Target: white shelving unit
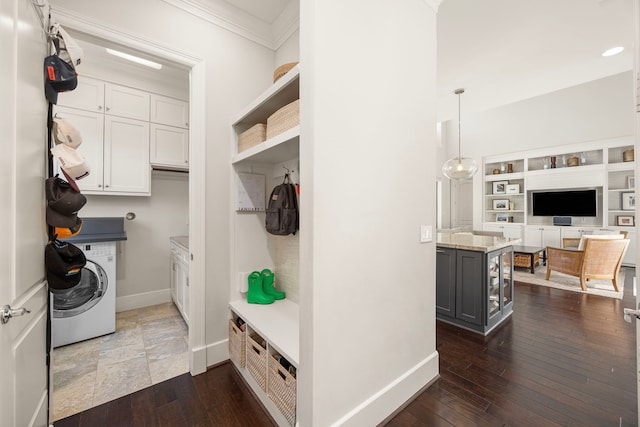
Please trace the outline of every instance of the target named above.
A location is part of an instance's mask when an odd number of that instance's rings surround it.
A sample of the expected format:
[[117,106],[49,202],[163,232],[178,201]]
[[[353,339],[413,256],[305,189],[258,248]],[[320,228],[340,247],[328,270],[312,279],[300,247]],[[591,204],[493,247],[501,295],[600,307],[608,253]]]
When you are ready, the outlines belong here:
[[[243,287],[248,272],[265,268],[275,268],[276,285],[278,281],[277,261],[272,243],[264,225],[264,212],[244,212],[232,212],[232,273],[235,277],[231,286],[230,318],[240,317],[247,325],[247,335],[256,334],[263,340],[268,359],[275,354],[279,354],[298,370],[299,366],[299,305],[287,298],[264,305],[247,303]],[[234,136],[231,163],[236,173],[233,185],[238,185],[238,173],[264,174],[268,187],[274,178],[274,169],[278,169],[283,164],[299,157],[300,149],[300,127],[296,126],[242,152],[237,152],[237,135],[259,123],[266,124],[267,118],[279,109],[299,98],[299,66],[296,66],[272,85],[239,113],[232,123]],[[279,425],[290,425],[290,421],[278,407],[277,398],[270,398],[268,391],[269,380],[277,380],[269,367],[265,369],[266,387],[262,387],[248,366],[242,366],[232,359],[241,374]],[[253,351],[247,340],[246,352]],[[269,187],[265,188],[265,195],[269,195]],[[289,237],[278,237],[285,240]]]
[[[626,231],[632,242],[625,257],[625,265],[635,265],[635,210],[622,209],[622,196],[625,192],[635,195],[635,161],[625,161],[625,151],[633,149],[633,136],[613,139],[566,145],[483,158],[483,231],[502,231],[507,235],[524,238],[523,244],[537,245],[541,241],[557,243],[561,235],[570,235],[576,227],[591,230],[601,228]],[[596,188],[598,192],[598,216],[593,218],[580,218],[575,227],[554,227],[550,217],[532,217],[530,201],[532,191],[548,191],[579,188]],[[512,194],[494,192],[496,183],[519,184],[520,192]],[[512,204],[508,210],[494,209],[495,200],[506,200]],[[620,216],[634,218],[631,226],[622,225],[618,220]],[[501,215],[513,220],[509,222],[497,222],[497,216]],[[551,167],[551,158],[555,158],[555,168]],[[508,173],[510,163],[512,172]]]

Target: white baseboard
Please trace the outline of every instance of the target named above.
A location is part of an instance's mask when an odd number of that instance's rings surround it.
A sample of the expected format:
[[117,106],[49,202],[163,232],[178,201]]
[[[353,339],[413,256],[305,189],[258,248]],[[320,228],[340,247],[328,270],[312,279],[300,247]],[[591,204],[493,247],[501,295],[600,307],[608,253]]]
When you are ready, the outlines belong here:
[[116,297],[116,312],[120,312],[135,309],[156,305],[164,303],[171,302],[171,296],[169,288],[164,290],[154,291],[120,297]]
[[207,366],[215,365],[229,359],[228,342],[228,338],[214,343],[206,345],[206,362]]
[[384,420],[397,409],[410,399],[419,391],[439,375],[439,358],[436,350],[426,358],[352,410],[331,426],[361,426],[365,425],[372,426],[377,425]]

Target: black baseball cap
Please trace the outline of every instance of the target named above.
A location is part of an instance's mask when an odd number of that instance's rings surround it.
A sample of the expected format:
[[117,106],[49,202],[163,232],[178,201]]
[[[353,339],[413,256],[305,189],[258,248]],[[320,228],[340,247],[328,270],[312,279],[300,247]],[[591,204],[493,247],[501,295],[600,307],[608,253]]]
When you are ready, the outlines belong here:
[[81,249],[71,243],[54,240],[47,244],[45,251],[45,262],[46,276],[49,288],[52,292],[59,291],[63,291],[74,287],[80,283],[82,269],[86,264],[86,258]]
[[55,227],[60,227],[72,229],[77,227],[78,222],[77,213],[86,203],[86,197],[77,191],[66,181],[56,176],[47,179],[45,183],[45,193],[47,201],[46,220],[49,225]]
[[46,97],[50,103],[55,104],[57,103],[58,93],[72,90],[76,88],[77,84],[77,74],[73,67],[68,63],[56,55],[51,55],[45,58],[44,63],[45,93]]

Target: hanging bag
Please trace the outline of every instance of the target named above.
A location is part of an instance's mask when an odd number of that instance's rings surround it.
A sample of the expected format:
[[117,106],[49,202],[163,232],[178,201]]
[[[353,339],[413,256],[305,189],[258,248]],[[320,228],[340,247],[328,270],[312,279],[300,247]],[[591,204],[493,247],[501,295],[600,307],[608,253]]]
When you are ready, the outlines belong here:
[[295,234],[299,227],[299,215],[296,190],[294,184],[290,182],[289,174],[286,174],[282,184],[276,186],[272,191],[270,196],[266,213],[266,229],[270,234],[277,235],[284,235]]

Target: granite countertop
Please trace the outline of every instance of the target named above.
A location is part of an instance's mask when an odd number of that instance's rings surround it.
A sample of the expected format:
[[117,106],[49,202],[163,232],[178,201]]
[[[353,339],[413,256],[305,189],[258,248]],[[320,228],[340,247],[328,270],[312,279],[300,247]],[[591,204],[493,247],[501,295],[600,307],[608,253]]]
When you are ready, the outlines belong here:
[[437,246],[450,248],[470,250],[473,251],[488,252],[516,244],[520,243],[522,239],[479,235],[474,234],[470,232],[462,232],[454,233],[440,232],[437,233],[436,242]]
[[189,250],[189,237],[187,236],[172,236],[171,235],[170,240],[183,247],[184,249]]

